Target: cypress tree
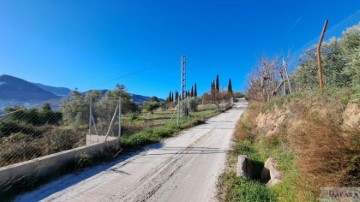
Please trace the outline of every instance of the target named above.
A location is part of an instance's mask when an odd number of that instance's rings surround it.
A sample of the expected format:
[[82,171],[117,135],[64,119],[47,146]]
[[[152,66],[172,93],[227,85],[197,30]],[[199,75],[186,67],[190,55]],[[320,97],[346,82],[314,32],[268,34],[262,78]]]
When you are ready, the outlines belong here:
[[228,93],[232,94],[233,92],[232,88],[232,84],[231,79],[229,79],[228,88]]
[[219,77],[217,74],[216,79],[216,83],[215,86],[216,84],[215,88],[216,86],[216,91],[219,91]]
[[177,102],[179,97],[179,94],[177,90],[175,93],[175,102]]
[[192,85],[191,92],[190,96],[193,97],[194,97],[194,87]]

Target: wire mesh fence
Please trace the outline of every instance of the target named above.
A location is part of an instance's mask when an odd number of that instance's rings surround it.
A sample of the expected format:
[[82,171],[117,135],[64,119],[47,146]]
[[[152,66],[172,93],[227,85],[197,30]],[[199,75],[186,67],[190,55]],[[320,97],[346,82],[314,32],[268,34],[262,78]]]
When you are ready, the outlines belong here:
[[[109,140],[120,139],[121,136],[127,137],[141,131],[145,128],[150,128],[159,127],[170,124],[176,124],[177,118],[177,105],[169,108],[163,106],[156,110],[150,112],[145,110],[142,113],[139,107],[131,101],[125,92],[119,91],[114,91],[105,95],[95,91],[84,94],[74,92],[70,97],[62,101],[59,107],[53,110],[50,104],[46,103],[39,107],[35,108],[27,108],[20,106],[7,107],[4,113],[0,115],[0,167],[1,167],[28,160],[87,145],[98,143]],[[195,104],[193,111],[197,108],[201,110],[209,110],[218,108],[214,105],[203,109],[197,106],[199,101],[195,99],[187,105],[181,104],[184,106],[191,106]],[[189,115],[197,118],[208,115],[206,113],[197,112]]]
[[86,100],[76,100],[72,98],[63,102],[59,110],[52,110],[50,104],[46,103],[39,108],[33,108],[29,109],[20,106],[8,107],[5,113],[0,116],[0,167],[63,151],[98,142],[105,141],[105,138],[97,138],[92,141],[86,141],[88,135],[92,135],[114,137],[118,137],[119,133],[119,121],[115,121],[115,119],[119,120],[119,113],[115,110],[119,110],[118,99],[110,102],[100,101],[96,103],[91,103],[91,100],[84,102]]

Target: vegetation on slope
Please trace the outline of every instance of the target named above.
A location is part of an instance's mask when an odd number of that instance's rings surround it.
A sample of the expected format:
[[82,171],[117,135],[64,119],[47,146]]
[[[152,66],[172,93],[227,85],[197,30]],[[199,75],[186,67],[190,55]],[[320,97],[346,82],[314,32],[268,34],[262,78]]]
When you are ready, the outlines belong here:
[[251,102],[238,124],[235,135],[235,150],[230,154],[229,161],[230,167],[224,175],[221,183],[223,190],[222,199],[232,201],[240,200],[249,201],[259,201],[258,198],[250,197],[262,194],[254,187],[258,185],[250,185],[255,188],[247,193],[250,198],[239,198],[247,187],[243,186],[237,186],[239,179],[235,177],[234,170],[237,154],[247,154],[256,168],[261,167],[263,162],[270,157],[275,158],[283,175],[283,181],[270,189],[266,189],[266,196],[263,200],[268,201],[276,199],[280,201],[316,201],[318,197],[321,187],[342,187],[351,186],[358,187],[360,183],[360,87],[359,72],[360,28],[360,23],[344,31],[341,38],[334,38],[324,43],[321,49],[321,59],[323,66],[323,78],[325,90],[319,92],[319,87],[316,47],[314,46],[304,52],[299,59],[298,66],[293,75],[290,75],[290,83],[283,83],[288,81],[284,76],[286,65],[279,57],[271,58],[261,58],[249,78],[245,97]]
[[[356,187],[360,185],[360,87],[341,89],[332,88],[324,91],[315,91],[290,95],[274,99],[266,103],[260,103],[252,102],[237,125],[235,136],[235,148],[229,159],[230,168],[224,175],[222,184],[225,184],[226,200],[235,201],[243,189],[238,190],[237,182],[241,179],[235,178],[234,169],[237,154],[247,154],[256,166],[270,157],[275,158],[283,176],[283,182],[267,190],[266,193],[270,192],[278,201],[317,201],[321,187],[341,187],[352,186]],[[251,195],[263,194],[261,189],[254,189],[247,193]]]

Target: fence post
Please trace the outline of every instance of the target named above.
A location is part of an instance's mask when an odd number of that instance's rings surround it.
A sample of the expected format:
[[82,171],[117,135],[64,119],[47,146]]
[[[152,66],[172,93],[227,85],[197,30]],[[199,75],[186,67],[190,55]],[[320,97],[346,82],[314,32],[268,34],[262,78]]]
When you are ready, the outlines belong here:
[[108,128],[108,130],[105,137],[105,143],[107,140],[107,138],[110,133],[110,131],[113,125],[116,115],[117,111],[119,107],[120,106],[116,105],[116,108],[113,116],[111,120],[110,124]]
[[90,107],[89,111],[90,109],[89,116],[89,136],[91,136],[91,132],[92,118],[92,99],[90,95],[90,105],[89,109]]
[[118,111],[119,115],[119,128],[118,135],[118,139],[120,139],[121,135],[121,96],[120,94],[119,101],[119,113]]
[[321,91],[323,88],[323,80],[322,69],[321,58],[321,54],[320,50],[321,46],[324,36],[325,32],[326,32],[326,28],[328,23],[328,19],[326,19],[322,32],[320,36],[320,38],[317,48],[317,52],[318,66],[318,70],[319,84]]

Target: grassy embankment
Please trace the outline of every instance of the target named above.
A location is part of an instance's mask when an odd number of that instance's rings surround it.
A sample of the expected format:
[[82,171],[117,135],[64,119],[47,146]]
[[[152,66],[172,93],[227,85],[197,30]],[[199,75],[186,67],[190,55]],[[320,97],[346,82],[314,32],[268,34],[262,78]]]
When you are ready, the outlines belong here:
[[[250,103],[246,111],[236,126],[234,149],[228,157],[228,168],[221,178],[220,187],[221,199],[228,201],[317,201],[321,187],[329,187],[360,186],[360,87],[344,89],[329,89],[322,91],[310,92],[290,95],[275,99],[265,103]],[[236,157],[241,154],[247,154],[256,170],[260,170],[265,160],[270,157],[275,158],[282,173],[283,182],[271,188],[266,188],[260,182],[246,180],[235,176]]]

